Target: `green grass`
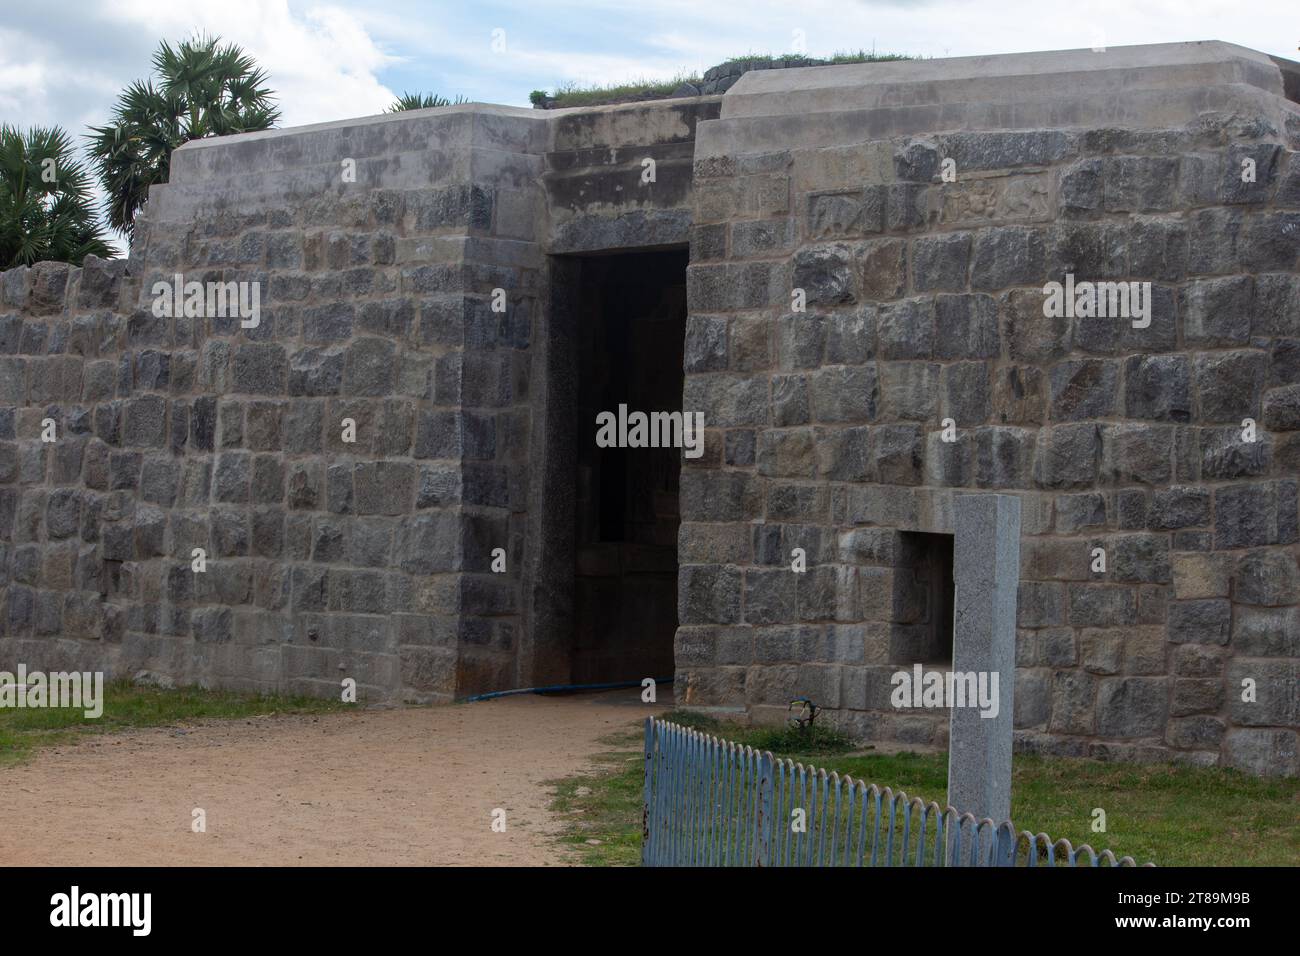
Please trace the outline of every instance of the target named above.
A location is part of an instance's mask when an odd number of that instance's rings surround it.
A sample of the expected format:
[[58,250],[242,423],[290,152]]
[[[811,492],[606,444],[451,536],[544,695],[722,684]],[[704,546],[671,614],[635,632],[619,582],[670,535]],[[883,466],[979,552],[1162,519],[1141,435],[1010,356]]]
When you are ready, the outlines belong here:
[[560,84],[550,98],[554,108],[563,108],[598,105],[603,105],[647,99],[668,98],[676,88],[685,82],[697,83],[701,80],[697,74],[680,73],[670,80],[634,79],[620,84],[604,85],[584,85],[571,82]]
[[627,866],[639,863],[641,842],[640,823],[643,788],[643,758],[640,747],[641,733],[636,732],[607,736],[600,742],[610,749],[593,758],[599,768],[593,773],[548,782],[557,789],[551,808],[566,817],[566,825],[559,839],[561,843],[576,848],[582,863],[594,866]]
[[[584,85],[571,82],[560,84],[548,98],[552,108],[564,108],[611,104],[669,97],[683,83],[701,84],[702,76],[692,72],[680,72],[670,80],[639,78],[616,84],[603,85],[599,84]],[[718,66],[749,63],[782,61],[790,65],[806,66],[835,65],[850,63],[903,60],[914,58],[903,54],[877,53],[861,50],[854,52],[841,52],[827,58],[815,58],[800,54],[770,55],[748,55],[730,58]]]
[[[1165,866],[1297,865],[1300,861],[1300,790],[1295,780],[1256,778],[1228,769],[1109,763],[1088,760],[1015,756],[1013,768],[1012,818],[1017,828],[1102,849]],[[614,750],[601,756],[602,769],[591,775],[558,782],[554,808],[569,817],[562,840],[578,849],[580,859],[588,865],[636,865],[639,861],[643,768],[639,731],[607,741]],[[690,713],[672,712],[666,719],[827,770],[946,804],[947,753],[932,754],[847,752],[848,743],[838,735],[828,735],[810,746],[801,746],[797,730],[749,728]],[[1106,833],[1091,832],[1094,808],[1106,811]]]
[[39,747],[72,744],[86,735],[128,728],[161,726],[204,718],[242,718],[261,715],[292,713],[316,713],[340,710],[350,706],[334,700],[278,695],[261,696],[195,688],[163,689],[122,681],[107,683],[104,688],[103,714],[97,719],[87,719],[82,709],[62,708],[19,709],[0,707],[0,767],[24,761]]

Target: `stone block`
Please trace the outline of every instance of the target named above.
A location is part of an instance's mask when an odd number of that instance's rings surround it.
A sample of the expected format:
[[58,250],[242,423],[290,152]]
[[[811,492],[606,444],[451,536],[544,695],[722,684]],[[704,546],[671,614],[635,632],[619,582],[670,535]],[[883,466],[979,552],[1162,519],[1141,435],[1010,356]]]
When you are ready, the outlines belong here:
[[935,318],[935,305],[931,299],[909,299],[882,306],[879,313],[878,338],[881,359],[889,360],[928,359],[933,358],[936,341]]
[[1184,287],[1179,309],[1183,317],[1185,342],[1189,347],[1225,347],[1246,345],[1250,340],[1253,293],[1253,280],[1248,275],[1199,280],[1191,282]]
[[942,359],[985,359],[997,357],[1001,350],[998,329],[996,301],[990,296],[981,294],[965,295],[941,295],[934,297],[934,334],[933,356]]
[[1209,598],[1173,602],[1169,605],[1168,638],[1171,643],[1189,643],[1226,645],[1230,638],[1232,613],[1230,602],[1225,599]]
[[1300,738],[1294,731],[1279,729],[1243,729],[1229,729],[1223,740],[1224,765],[1258,776],[1300,776]]
[[1096,731],[1100,736],[1123,738],[1154,736],[1162,733],[1169,715],[1168,697],[1169,693],[1168,680],[1163,678],[1120,677],[1103,679],[1098,682]]
[[960,292],[966,288],[970,260],[971,238],[970,233],[947,233],[913,240],[911,253],[913,285],[916,291],[935,291]]
[[851,247],[843,243],[833,243],[828,245],[805,247],[799,250],[794,257],[793,288],[804,290],[807,305],[836,305],[855,302],[857,297],[854,257]]
[[1018,226],[1001,226],[979,231],[976,236],[972,257],[970,279],[972,289],[994,291],[1010,286],[1041,284],[1046,274],[1045,247],[1041,232],[1030,227]]
[[1238,424],[1247,416],[1259,420],[1263,385],[1266,379],[1268,356],[1264,351],[1250,350],[1198,354],[1195,361],[1195,378],[1200,410],[1199,419],[1207,423],[1227,423]]
[[[1226,678],[1228,710],[1232,722],[1239,726],[1300,727],[1300,663],[1293,659],[1265,660],[1246,658],[1234,658],[1228,664]],[[1253,700],[1244,682],[1248,679],[1253,682]]]
[[1085,419],[1108,417],[1112,414],[1118,389],[1119,369],[1116,362],[1098,360],[1063,361],[1052,367],[1049,376],[1051,391],[1051,413],[1054,421],[1076,421]]

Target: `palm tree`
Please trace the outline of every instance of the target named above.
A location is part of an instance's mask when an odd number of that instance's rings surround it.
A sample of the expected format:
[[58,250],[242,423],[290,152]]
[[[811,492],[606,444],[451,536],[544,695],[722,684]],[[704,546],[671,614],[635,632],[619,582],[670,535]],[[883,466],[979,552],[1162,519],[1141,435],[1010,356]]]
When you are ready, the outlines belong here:
[[72,140],[62,128],[31,128],[25,133],[14,127],[0,125],[0,270],[45,260],[64,261],[78,266],[89,253],[108,259],[114,255],[95,213],[91,178],[82,162],[74,156]]
[[463,97],[459,96],[453,101],[434,94],[409,93],[405,92],[388,108],[387,112],[394,113],[403,111],[457,105],[467,102]]
[[173,46],[163,40],[152,59],[156,80],[135,81],[119,96],[110,125],[92,128],[91,150],[108,203],[109,224],[131,236],[136,214],[144,205],[150,185],[167,182],[171,152],[189,140],[272,128],[280,116],[271,91],[265,87],[267,77],[254,60],[233,44],[222,46],[218,37],[199,36]]

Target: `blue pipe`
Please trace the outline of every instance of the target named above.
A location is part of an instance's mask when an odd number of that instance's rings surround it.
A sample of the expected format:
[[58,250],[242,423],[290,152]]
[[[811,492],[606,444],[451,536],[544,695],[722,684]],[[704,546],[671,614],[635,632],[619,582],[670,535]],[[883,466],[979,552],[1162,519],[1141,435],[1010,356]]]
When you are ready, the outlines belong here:
[[[617,689],[642,686],[642,680],[632,680],[619,682],[587,684],[567,684],[515,689],[485,693],[465,698],[463,702],[473,702],[515,695],[595,690]],[[655,679],[656,684],[673,684],[673,678]]]

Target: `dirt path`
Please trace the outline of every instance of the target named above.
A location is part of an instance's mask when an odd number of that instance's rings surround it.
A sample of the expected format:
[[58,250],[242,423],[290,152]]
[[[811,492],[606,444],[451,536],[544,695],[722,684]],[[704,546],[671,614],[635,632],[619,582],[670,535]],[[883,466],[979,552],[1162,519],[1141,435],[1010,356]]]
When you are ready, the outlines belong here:
[[[0,860],[9,865],[330,865],[565,865],[572,857],[551,839],[559,824],[547,808],[551,794],[543,782],[587,769],[601,737],[635,724],[648,713],[634,691],[564,697],[522,696],[459,706],[223,721],[89,737],[74,746],[42,751],[27,765],[0,770]],[[207,833],[191,832],[192,810],[205,809]],[[505,833],[490,829],[494,808],[506,809]]]

